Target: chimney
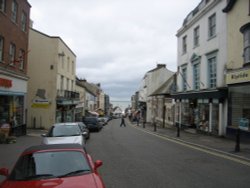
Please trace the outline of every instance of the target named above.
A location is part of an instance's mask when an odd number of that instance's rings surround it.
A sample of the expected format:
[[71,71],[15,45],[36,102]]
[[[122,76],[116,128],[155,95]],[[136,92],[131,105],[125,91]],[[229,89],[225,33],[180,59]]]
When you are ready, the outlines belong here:
[[157,68],[166,68],[166,64],[157,64]]

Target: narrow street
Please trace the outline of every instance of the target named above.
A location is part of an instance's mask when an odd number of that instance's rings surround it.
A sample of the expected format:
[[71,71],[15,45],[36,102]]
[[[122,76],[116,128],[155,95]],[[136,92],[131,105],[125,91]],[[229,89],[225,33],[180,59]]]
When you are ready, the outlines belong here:
[[[182,144],[165,137],[150,133],[133,125],[126,121],[126,127],[120,127],[120,119],[114,119],[99,132],[91,133],[91,136],[87,143],[87,150],[95,160],[99,159],[103,161],[103,165],[99,170],[107,188],[153,188],[151,187],[160,188],[184,188],[188,187],[197,188],[204,188],[221,187],[234,188],[236,187],[245,188],[249,187],[250,181],[249,177],[250,171],[250,167],[248,163],[244,164],[235,160],[230,160],[227,156],[215,155],[211,152],[202,150],[186,144]],[[40,132],[33,132],[26,136],[17,137],[17,143],[13,144],[0,144],[0,150],[1,156],[0,167],[7,167],[11,169],[21,152],[29,146],[41,143]],[[4,178],[0,176],[0,182]]]
[[212,187],[225,187],[229,188],[242,187],[249,187],[250,179],[249,180],[250,167],[227,159],[222,157],[218,157],[177,143],[170,142],[167,140],[137,129],[127,123],[127,127],[120,127],[120,119],[111,120],[99,133],[93,133],[87,145],[87,149],[94,159],[94,160],[101,159],[104,164],[100,169],[101,174],[107,187],[108,188],[126,188],[130,187],[139,188],[143,187],[147,188],[155,187],[159,188],[174,187],[201,187],[205,188]]

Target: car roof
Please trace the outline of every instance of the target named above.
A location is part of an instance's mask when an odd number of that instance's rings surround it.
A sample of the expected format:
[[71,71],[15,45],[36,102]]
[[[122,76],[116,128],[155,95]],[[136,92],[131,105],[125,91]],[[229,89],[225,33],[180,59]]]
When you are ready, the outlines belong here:
[[53,124],[53,126],[57,126],[70,125],[77,125],[79,123],[75,122],[66,122],[64,123],[57,123]]
[[79,144],[51,144],[47,145],[43,144],[45,145],[38,145],[32,146],[24,150],[23,153],[31,153],[40,151],[51,150],[82,150],[83,152],[83,147]]

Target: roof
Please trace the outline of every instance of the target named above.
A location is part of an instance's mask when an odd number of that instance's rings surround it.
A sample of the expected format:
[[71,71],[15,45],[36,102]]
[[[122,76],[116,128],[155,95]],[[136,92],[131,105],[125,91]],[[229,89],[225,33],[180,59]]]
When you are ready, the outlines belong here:
[[167,95],[170,94],[173,88],[174,81],[175,75],[172,76],[158,88],[151,94],[149,96],[163,95]]
[[80,150],[78,149],[83,150],[83,147],[79,144],[52,144],[48,145],[40,145],[32,146],[26,149],[23,153],[28,153],[40,151],[49,150],[67,149]]

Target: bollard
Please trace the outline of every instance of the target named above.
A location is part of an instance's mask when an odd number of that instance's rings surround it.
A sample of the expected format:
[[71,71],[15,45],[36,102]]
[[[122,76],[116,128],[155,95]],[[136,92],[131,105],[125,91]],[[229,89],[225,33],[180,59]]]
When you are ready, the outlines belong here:
[[154,132],[156,132],[156,123],[153,123],[154,128]]
[[178,123],[176,123],[177,129],[177,137],[180,137],[180,127]]
[[240,130],[238,127],[236,135],[236,139],[235,152],[240,152]]

